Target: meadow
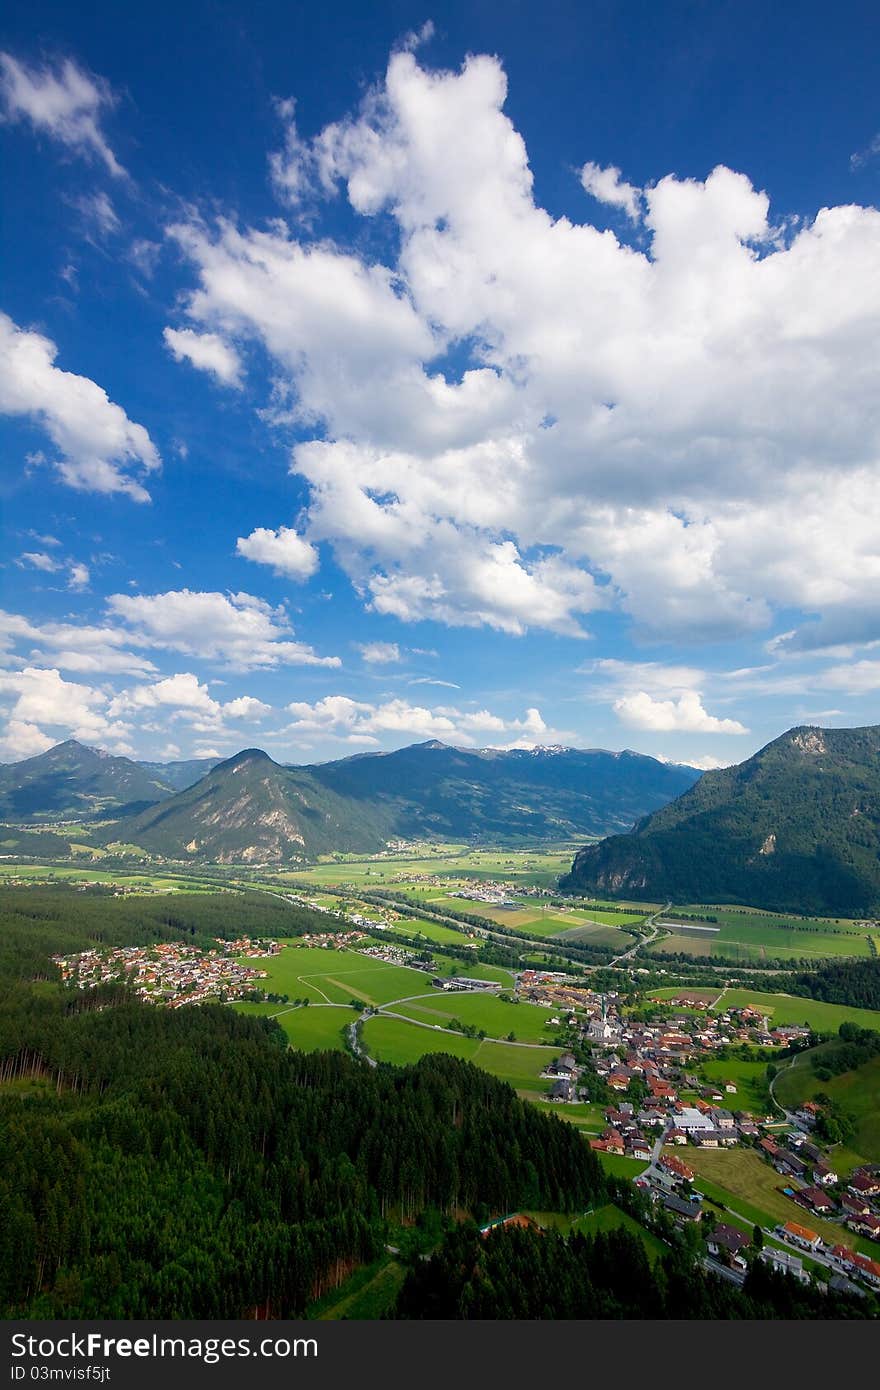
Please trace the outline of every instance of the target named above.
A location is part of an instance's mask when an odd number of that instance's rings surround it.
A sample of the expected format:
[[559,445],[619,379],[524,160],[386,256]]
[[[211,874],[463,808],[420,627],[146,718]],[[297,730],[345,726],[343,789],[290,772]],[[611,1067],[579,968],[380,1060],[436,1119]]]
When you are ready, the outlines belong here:
[[[266,978],[257,982],[259,987],[270,992],[288,995],[291,999],[306,997],[316,1002],[348,1004],[353,998],[370,1005],[386,1003],[396,999],[431,992],[430,978],[426,973],[406,966],[390,965],[354,951],[329,948],[296,946],[295,941],[274,957],[258,960],[258,967],[267,971]],[[255,964],[241,957],[243,963]]]
[[416,1000],[395,1006],[394,1012],[423,1023],[445,1027],[450,1018],[457,1018],[463,1023],[485,1031],[489,1037],[506,1039],[512,1031],[516,1041],[530,1043],[553,1043],[553,1031],[546,1025],[554,1011],[548,1007],[525,1003],[509,1003],[492,995],[463,993],[445,993],[434,989],[428,998]]
[[746,962],[758,962],[765,959],[823,959],[831,957],[866,957],[873,954],[866,925],[849,919],[807,918],[743,908],[696,904],[680,908],[678,912],[714,918],[712,922],[681,922],[681,930],[675,930],[677,913],[674,909],[660,919],[672,923],[671,934],[661,936],[649,949],[651,953],[684,953],[698,958],[715,955]]
[[812,1065],[813,1057],[834,1050],[838,1044],[832,1043],[799,1055],[791,1066],[780,1072],[773,1091],[781,1105],[791,1109],[821,1093],[826,1094],[851,1117],[855,1125],[855,1133],[847,1145],[847,1157],[842,1163],[836,1148],[831,1151],[834,1163],[848,1170],[860,1162],[880,1162],[880,1057],[876,1057],[859,1067],[824,1081],[817,1077]]
[[559,1047],[523,1048],[507,1043],[469,1038],[459,1034],[440,1032],[382,1014],[365,1019],[362,1029],[363,1040],[374,1058],[400,1065],[412,1064],[427,1052],[443,1052],[470,1061],[497,1078],[506,1081],[520,1091],[544,1092],[549,1088],[550,1082],[541,1078],[540,1073],[559,1053]]
[[837,1033],[842,1022],[852,1022],[869,1029],[880,1030],[880,1011],[857,1008],[846,1005],[832,1004],[798,996],[745,989],[731,988],[724,991],[711,1007],[713,1011],[749,1006],[769,1015],[771,1025],[786,1024],[805,1024],[818,1032]]
[[344,1050],[345,1044],[342,1034],[345,1027],[357,1019],[358,1015],[353,1008],[346,1006],[331,1006],[312,1004],[306,1007],[295,1007],[269,1003],[255,1004],[243,1001],[232,1004],[236,1011],[254,1016],[274,1017],[287,1036],[291,1045],[303,1051],[332,1050]]

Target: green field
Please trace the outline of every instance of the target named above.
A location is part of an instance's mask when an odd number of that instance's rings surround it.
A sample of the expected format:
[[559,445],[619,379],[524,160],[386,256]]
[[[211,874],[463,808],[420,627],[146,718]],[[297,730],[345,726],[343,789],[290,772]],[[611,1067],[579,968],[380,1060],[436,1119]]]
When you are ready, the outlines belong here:
[[647,1230],[631,1216],[612,1202],[579,1216],[573,1217],[564,1213],[530,1211],[525,1213],[546,1229],[558,1230],[564,1233],[578,1233],[590,1236],[623,1228],[641,1240],[651,1261],[661,1258],[669,1248],[656,1236]]
[[402,877],[419,874],[436,876],[445,880],[471,879],[501,881],[552,888],[560,876],[568,871],[579,844],[564,848],[543,850],[513,850],[475,849],[445,844],[419,845],[413,854],[366,856],[337,856],[321,861],[314,867],[278,875],[278,879],[326,886],[339,884],[369,887],[405,887],[394,881]]
[[[824,1081],[817,1077],[812,1065],[812,1056],[835,1050],[836,1044],[832,1043],[799,1055],[791,1066],[781,1071],[775,1084],[774,1093],[781,1104],[790,1109],[820,1093],[826,1094],[853,1118],[856,1126],[855,1136],[849,1141],[849,1157],[858,1161],[848,1163],[849,1169],[859,1162],[880,1162],[880,1057],[876,1057],[856,1069]],[[832,1149],[832,1161],[844,1168],[837,1149]]]
[[343,1029],[359,1016],[351,1007],[314,1004],[307,1007],[288,1007],[271,1003],[255,1004],[247,1002],[239,1002],[232,1005],[237,1011],[254,1016],[274,1017],[286,1034],[292,1046],[304,1051],[333,1050],[344,1050]]
[[540,1077],[540,1073],[559,1053],[559,1047],[524,1048],[504,1043],[468,1038],[456,1033],[439,1032],[394,1018],[378,1015],[365,1020],[362,1029],[362,1036],[373,1058],[399,1065],[410,1065],[428,1052],[445,1052],[472,1062],[497,1078],[508,1082],[518,1089],[539,1092],[547,1089],[550,1083]]
[[725,991],[720,1001],[711,1007],[716,1011],[748,1005],[769,1015],[771,1024],[805,1024],[819,1032],[837,1033],[841,1023],[849,1021],[869,1029],[880,1030],[880,1011],[857,1008],[783,994],[732,988]]
[[445,924],[424,919],[415,919],[401,916],[397,921],[389,923],[388,929],[389,933],[411,937],[423,937],[429,942],[467,948],[469,939],[463,930],[458,930]]
[[596,1103],[582,1102],[561,1104],[553,1101],[537,1099],[533,1101],[537,1108],[547,1113],[551,1113],[585,1131],[589,1136],[598,1137],[605,1125],[604,1113],[605,1105]]
[[552,1043],[554,1032],[546,1027],[547,1020],[554,1015],[552,1009],[527,1003],[508,1003],[492,995],[461,993],[443,993],[435,989],[429,998],[396,1006],[394,1011],[427,1024],[444,1026],[449,1018],[455,1018],[478,1029],[483,1029],[490,1038],[506,1038],[512,1030],[517,1041]]
[[766,1061],[750,1062],[739,1059],[721,1060],[714,1059],[701,1064],[698,1068],[699,1074],[707,1080],[723,1086],[724,1082],[730,1081],[737,1086],[737,1093],[726,1093],[722,1104],[733,1111],[743,1109],[761,1113],[770,1108],[767,1098],[767,1085],[766,1078],[769,1056]]
[[[746,962],[767,959],[823,958],[844,956],[863,957],[873,955],[866,926],[848,919],[808,918],[749,909],[709,905],[691,905],[678,910],[683,914],[698,914],[715,918],[713,922],[694,921],[659,938],[649,949],[653,953],[683,953],[699,957],[715,955]],[[672,910],[660,918],[675,923],[676,911]]]
[[602,1151],[597,1151],[596,1155],[603,1169],[611,1176],[633,1179],[646,1170],[647,1165],[645,1161],[621,1155],[607,1153]]
[[267,970],[267,977],[257,983],[265,990],[294,998],[307,997],[315,1002],[348,1004],[352,998],[374,1005],[413,995],[427,993],[431,990],[430,979],[425,973],[409,967],[390,965],[354,951],[289,945],[277,956],[258,961],[259,967]]
[[0,863],[0,879],[15,879],[24,884],[70,881],[125,887],[132,891],[167,892],[182,892],[218,891],[218,885],[210,881],[184,875],[161,875],[128,870],[66,865],[19,863]]

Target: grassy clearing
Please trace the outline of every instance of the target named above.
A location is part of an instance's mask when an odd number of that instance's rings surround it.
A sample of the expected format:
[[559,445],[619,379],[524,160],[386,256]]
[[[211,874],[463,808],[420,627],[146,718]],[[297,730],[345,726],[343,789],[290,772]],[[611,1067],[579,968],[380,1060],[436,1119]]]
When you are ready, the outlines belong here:
[[443,1052],[472,1062],[499,1079],[508,1082],[520,1090],[543,1091],[550,1084],[540,1078],[540,1072],[560,1053],[558,1048],[520,1048],[507,1044],[468,1038],[459,1034],[439,1032],[397,1019],[378,1015],[364,1021],[362,1037],[375,1059],[402,1065],[412,1064],[428,1052]]
[[306,1318],[312,1320],[374,1320],[382,1318],[393,1306],[406,1276],[405,1267],[386,1256],[356,1271],[337,1289],[327,1294],[307,1310]]
[[614,1204],[609,1203],[588,1213],[574,1217],[568,1214],[552,1212],[530,1212],[525,1213],[545,1229],[557,1230],[563,1233],[578,1233],[590,1236],[623,1228],[641,1240],[652,1263],[669,1251],[667,1246],[632,1217]]
[[395,1011],[422,1022],[444,1026],[449,1018],[455,1018],[478,1029],[483,1029],[489,1037],[506,1039],[512,1031],[517,1042],[553,1043],[554,1032],[546,1026],[553,1012],[550,1008],[524,1003],[508,1003],[491,995],[458,993],[449,994],[434,990],[430,998],[401,1005]]
[[[824,1092],[854,1119],[856,1130],[847,1155],[860,1161],[880,1162],[880,1058],[874,1058],[860,1067],[824,1081],[817,1077],[812,1065],[812,1057],[835,1050],[836,1044],[832,1043],[800,1055],[792,1066],[781,1072],[775,1086],[775,1093],[781,1104],[789,1109]],[[847,1158],[841,1164],[839,1152],[833,1149],[832,1156],[836,1165],[845,1168]],[[859,1166],[857,1162],[848,1167]]]
[[354,951],[297,946],[294,939],[279,955],[257,963],[267,971],[266,978],[258,982],[262,989],[294,998],[306,997],[316,1002],[348,1004],[353,997],[369,1004],[385,1003],[398,998],[428,992],[431,987],[428,975],[410,967],[390,965]]
[[537,1108],[547,1113],[551,1113],[581,1129],[591,1136],[599,1136],[606,1123],[604,1116],[604,1106],[600,1104],[581,1102],[570,1104],[562,1104],[542,1099],[534,1099],[533,1102]]
[[742,1109],[763,1111],[768,1108],[767,1099],[767,1061],[751,1062],[739,1059],[713,1060],[701,1064],[698,1071],[707,1081],[719,1084],[723,1088],[725,1081],[737,1085],[736,1093],[725,1093],[723,1104],[728,1108],[736,1110]]
[[303,1051],[344,1050],[343,1029],[358,1017],[351,1007],[334,1007],[315,1005],[305,1007],[285,1008],[276,1004],[255,1004],[240,1002],[232,1005],[237,1011],[248,1014],[275,1018],[284,1031],[293,1047]]
[[644,1171],[647,1165],[644,1160],[631,1158],[626,1156],[597,1151],[597,1156],[603,1169],[612,1176],[632,1179]]

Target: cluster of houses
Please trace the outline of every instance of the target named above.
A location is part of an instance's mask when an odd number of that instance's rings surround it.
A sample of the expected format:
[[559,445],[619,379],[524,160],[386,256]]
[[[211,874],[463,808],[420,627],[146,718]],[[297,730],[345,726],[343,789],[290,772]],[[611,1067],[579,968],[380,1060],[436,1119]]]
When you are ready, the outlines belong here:
[[207,951],[180,943],[161,943],[149,946],[132,946],[103,950],[94,949],[74,955],[53,957],[64,981],[81,989],[94,988],[101,984],[124,980],[132,986],[140,998],[172,1008],[202,1003],[215,998],[230,1000],[242,997],[253,989],[256,981],[267,976],[267,971],[242,964],[228,953],[232,950],[252,958],[277,954],[278,942],[256,941],[243,937],[231,945],[222,942],[224,949]]
[[[803,1131],[795,1130],[781,1137],[764,1137],[757,1142],[757,1150],[790,1183],[781,1190],[795,1203],[815,1216],[838,1221],[858,1235],[880,1241],[880,1165],[868,1165],[855,1169],[845,1181],[841,1179],[820,1148]],[[807,1101],[795,1114],[802,1123],[814,1123],[819,1107]]]

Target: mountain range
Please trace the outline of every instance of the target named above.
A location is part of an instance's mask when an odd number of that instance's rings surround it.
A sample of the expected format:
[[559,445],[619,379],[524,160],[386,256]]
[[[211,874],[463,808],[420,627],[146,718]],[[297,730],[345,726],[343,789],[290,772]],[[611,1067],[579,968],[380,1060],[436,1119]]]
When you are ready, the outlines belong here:
[[872,915],[880,911],[880,726],[836,730],[802,726],[786,732],[740,765],[706,773],[684,794],[638,823],[629,833],[612,836],[581,850],[560,886],[563,891],[693,903],[735,903],[813,915]]
[[71,740],[34,758],[0,769],[0,820],[38,824],[67,819],[114,821],[93,832],[99,842],[125,841],[165,857],[278,862],[328,852],[371,852],[395,837],[514,843],[574,839],[617,831],[677,796],[701,775],[695,768],[666,764],[638,753],[557,748],[526,750],[465,750],[431,741],[388,753],[361,754],[338,761],[301,767],[282,766],[259,749],[248,749],[220,763],[141,764],[97,752]]

